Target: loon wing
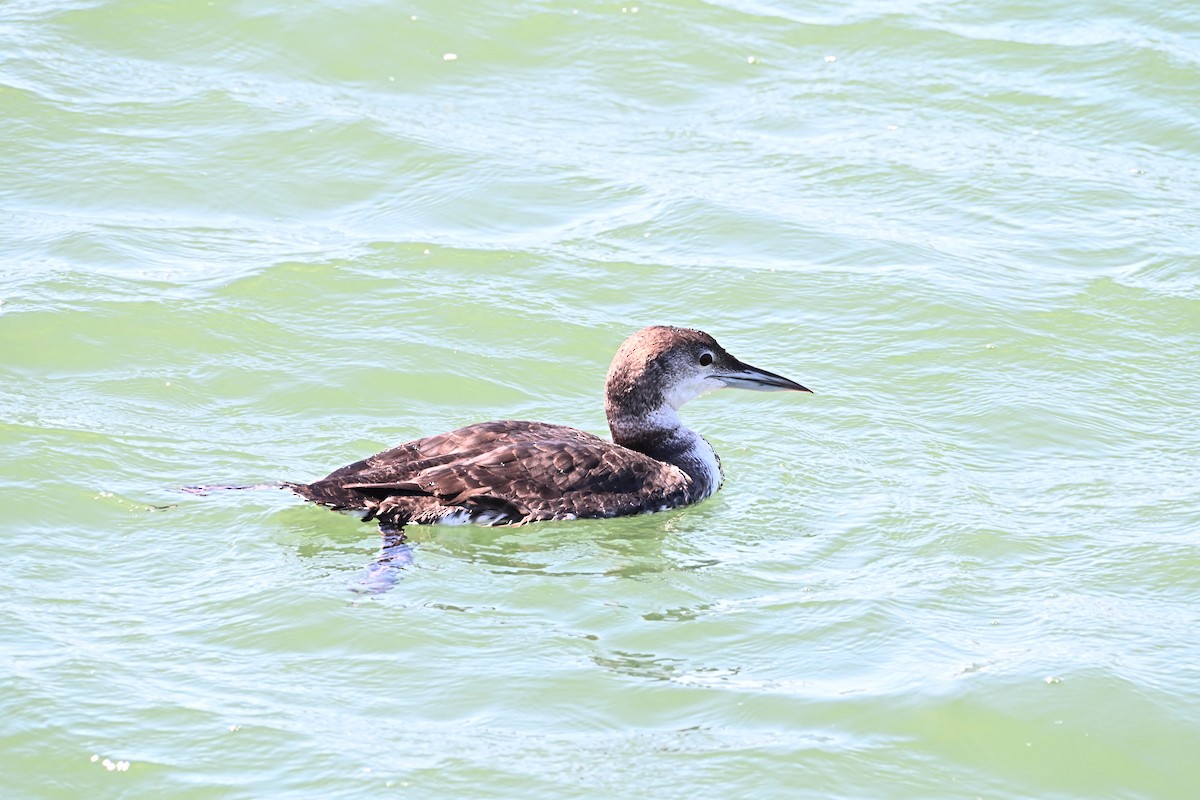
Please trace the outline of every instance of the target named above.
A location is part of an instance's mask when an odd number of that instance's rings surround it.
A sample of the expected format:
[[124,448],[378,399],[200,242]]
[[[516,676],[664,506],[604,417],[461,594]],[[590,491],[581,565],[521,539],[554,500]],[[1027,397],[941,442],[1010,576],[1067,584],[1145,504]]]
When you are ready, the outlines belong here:
[[400,524],[410,521],[435,522],[458,511],[496,524],[579,517],[609,517],[681,505],[692,481],[678,468],[573,428],[536,423],[507,422],[480,424],[435,437],[410,442],[338,470],[311,484],[293,485],[293,489],[309,499],[342,509],[366,508],[369,516]]

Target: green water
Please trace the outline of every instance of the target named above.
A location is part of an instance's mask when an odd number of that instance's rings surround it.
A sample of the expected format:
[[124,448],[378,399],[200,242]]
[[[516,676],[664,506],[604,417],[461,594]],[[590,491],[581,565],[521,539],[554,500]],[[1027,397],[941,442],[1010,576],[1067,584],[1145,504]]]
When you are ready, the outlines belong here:
[[[0,793],[6,798],[450,797],[1195,798],[1200,792],[1200,9],[1195,3],[671,2],[40,2],[0,3],[0,586]],[[412,528],[413,559],[386,594],[355,593],[381,544],[373,526],[274,492],[183,495],[182,484],[311,479],[396,442],[488,418],[538,418],[603,432],[602,375],[623,337],[652,322],[704,327],[737,356],[811,386],[814,396],[726,392],[690,404],[683,414],[720,452],[728,479],[719,495],[693,508],[642,517],[504,529]]]

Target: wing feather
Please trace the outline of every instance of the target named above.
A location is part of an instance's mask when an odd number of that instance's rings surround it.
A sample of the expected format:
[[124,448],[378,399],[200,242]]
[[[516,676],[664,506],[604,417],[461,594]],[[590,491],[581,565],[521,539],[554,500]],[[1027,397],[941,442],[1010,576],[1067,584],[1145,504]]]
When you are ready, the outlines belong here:
[[574,428],[528,422],[494,422],[469,426],[460,430],[407,443],[342,468],[311,484],[295,487],[305,497],[340,508],[366,508],[371,515],[402,524],[407,521],[432,522],[454,511],[489,512],[489,518],[518,523],[562,517],[605,517],[636,513],[685,503],[692,481],[681,469]]

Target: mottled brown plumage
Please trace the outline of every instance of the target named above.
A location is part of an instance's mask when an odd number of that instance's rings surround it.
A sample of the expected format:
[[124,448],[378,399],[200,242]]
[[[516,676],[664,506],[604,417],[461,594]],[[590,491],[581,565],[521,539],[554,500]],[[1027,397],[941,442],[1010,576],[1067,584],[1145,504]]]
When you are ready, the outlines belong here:
[[345,467],[309,484],[285,484],[303,498],[341,510],[365,510],[367,518],[395,525],[457,521],[491,524],[520,524],[542,520],[609,517],[661,510],[695,502],[717,490],[721,479],[719,463],[705,440],[682,425],[675,411],[683,402],[722,386],[809,391],[790,380],[744,364],[726,353],[707,333],[688,329],[652,326],[633,335],[619,348],[606,381],[606,409],[614,442],[571,427],[526,421],[485,422],[403,444]]

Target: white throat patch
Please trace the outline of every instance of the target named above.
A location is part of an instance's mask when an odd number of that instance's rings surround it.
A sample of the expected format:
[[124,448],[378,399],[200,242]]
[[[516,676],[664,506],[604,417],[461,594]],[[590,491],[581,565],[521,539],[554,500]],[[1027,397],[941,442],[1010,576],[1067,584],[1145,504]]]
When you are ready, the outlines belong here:
[[706,375],[696,375],[685,382],[675,384],[670,387],[665,396],[668,405],[672,408],[677,410],[683,405],[688,402],[718,389],[723,388],[724,384],[716,378]]

